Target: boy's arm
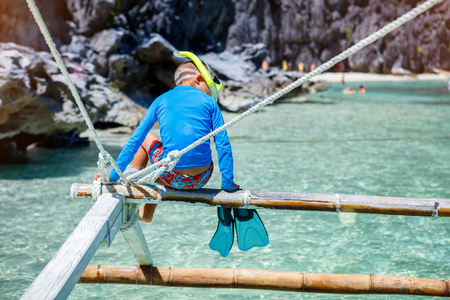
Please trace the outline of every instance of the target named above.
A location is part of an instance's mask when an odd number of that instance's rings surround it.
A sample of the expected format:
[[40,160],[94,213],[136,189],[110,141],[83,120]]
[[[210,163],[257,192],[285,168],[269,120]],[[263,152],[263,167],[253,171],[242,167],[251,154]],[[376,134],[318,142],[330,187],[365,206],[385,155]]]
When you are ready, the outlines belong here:
[[[215,136],[214,139],[218,155],[219,167],[222,174],[222,189],[229,191],[235,189],[234,179],[233,172],[233,158],[232,154],[231,145],[226,131],[224,130]],[[223,125],[224,123],[223,117],[217,104],[214,101],[213,115],[212,113],[213,129],[214,130]]]
[[[155,100],[150,107],[147,112],[143,120],[142,120],[137,128],[130,137],[121,152],[116,162],[120,170],[123,172],[134,157],[139,148],[142,144],[151,128],[152,128],[156,121],[156,104],[157,100]],[[110,180],[115,181],[119,179],[118,173],[113,169],[110,173]]]

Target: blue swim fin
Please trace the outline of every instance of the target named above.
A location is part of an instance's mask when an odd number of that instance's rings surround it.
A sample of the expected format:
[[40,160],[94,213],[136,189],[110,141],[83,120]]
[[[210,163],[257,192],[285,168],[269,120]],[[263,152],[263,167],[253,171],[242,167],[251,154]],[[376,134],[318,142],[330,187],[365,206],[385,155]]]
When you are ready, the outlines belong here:
[[263,223],[255,209],[245,209],[233,208],[239,250],[246,251],[254,247],[263,247],[269,244],[269,238],[267,232]]
[[233,218],[231,212],[231,208],[225,207],[218,207],[217,210],[219,222],[218,223],[217,229],[209,244],[210,249],[219,251],[222,257],[227,257],[230,251],[234,241],[234,225]]

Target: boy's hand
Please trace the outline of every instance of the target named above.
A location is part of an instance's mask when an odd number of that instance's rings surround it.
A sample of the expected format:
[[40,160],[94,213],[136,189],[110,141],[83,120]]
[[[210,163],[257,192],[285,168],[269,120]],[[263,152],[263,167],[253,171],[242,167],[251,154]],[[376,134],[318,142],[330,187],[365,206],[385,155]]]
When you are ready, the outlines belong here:
[[[101,174],[100,172],[98,173],[94,176],[93,181],[96,181],[99,177],[100,179]],[[103,184],[108,183],[112,183],[108,177],[108,181],[106,182],[102,181]]]
[[240,186],[236,184],[233,184],[233,188],[230,190],[225,190],[224,188],[224,191],[229,192],[233,192],[239,190],[240,190]]

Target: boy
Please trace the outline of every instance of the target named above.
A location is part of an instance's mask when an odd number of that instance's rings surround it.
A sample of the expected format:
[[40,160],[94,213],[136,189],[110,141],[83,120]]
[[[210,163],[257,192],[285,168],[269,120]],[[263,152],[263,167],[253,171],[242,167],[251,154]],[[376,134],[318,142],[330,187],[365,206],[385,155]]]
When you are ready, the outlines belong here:
[[[192,60],[180,64],[176,70],[174,76],[176,87],[160,96],[153,102],[139,126],[128,140],[117,160],[117,164],[122,171],[131,163],[131,168],[140,169],[145,167],[150,160],[152,164],[163,159],[171,150],[181,150],[224,124],[223,118],[217,103],[218,95],[222,85],[193,53],[182,51],[179,55],[188,57]],[[231,208],[218,207],[218,213],[219,221],[217,230],[210,243],[210,248],[219,251],[222,256],[227,256],[233,244],[235,225],[238,236],[238,242],[240,250],[247,250],[255,246],[265,246],[269,242],[265,228],[256,211],[252,209],[233,209],[234,219],[231,213]],[[164,172],[155,182],[177,189],[198,189],[202,187],[208,182],[213,171],[209,139],[182,156],[172,171]],[[214,137],[222,179],[222,189],[231,192],[240,189],[233,181],[233,160],[231,146],[226,131],[222,131]],[[151,223],[156,206],[155,204],[145,204],[140,210],[139,220]],[[162,143],[154,134],[149,132],[157,120],[159,120]],[[114,169],[110,174],[110,181],[116,181],[120,177]]]
[[[220,82],[208,72],[210,77],[214,82],[209,85],[199,70],[207,71],[202,64],[200,68],[196,66],[201,63],[196,56],[188,52],[179,52],[194,60],[180,64],[176,70],[174,76],[176,87],[160,96],[153,102],[139,126],[128,140],[117,160],[117,165],[123,171],[131,161],[131,168],[143,169],[149,160],[154,163],[164,158],[170,151],[182,149],[224,124],[223,118],[217,103],[211,96],[216,98],[221,87]],[[210,142],[208,140],[182,156],[173,170],[169,172],[165,172],[157,179],[156,183],[179,189],[197,189],[202,187],[208,182],[213,171],[213,165],[211,157]],[[222,176],[222,188],[226,191],[233,191],[240,188],[233,182],[233,160],[231,146],[226,131],[222,131],[214,137],[219,160],[219,165]],[[151,204],[145,204],[140,210],[140,220],[151,223],[156,206]],[[160,132],[162,143],[150,130],[157,120],[160,124]],[[110,174],[110,180],[114,181],[120,178],[114,169]]]

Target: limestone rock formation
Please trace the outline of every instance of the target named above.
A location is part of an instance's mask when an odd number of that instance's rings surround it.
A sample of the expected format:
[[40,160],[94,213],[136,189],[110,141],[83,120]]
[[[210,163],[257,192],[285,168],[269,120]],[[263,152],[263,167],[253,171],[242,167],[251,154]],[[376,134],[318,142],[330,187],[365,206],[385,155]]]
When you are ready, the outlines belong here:
[[[244,0],[235,2],[235,13],[234,20],[228,31],[226,48],[230,50],[244,43],[263,43],[267,46],[273,64],[280,65],[282,60],[287,60],[291,68],[296,68],[297,63],[302,62],[307,66],[314,62],[319,65],[408,11],[423,1],[404,1],[331,0],[321,1],[309,0],[303,1],[281,0]],[[401,66],[414,72],[430,72],[434,66],[450,70],[450,2],[444,1],[429,11],[419,16],[377,42],[349,58],[347,64],[348,70],[357,71],[389,73],[393,65]]]
[[[265,59],[267,52],[265,48],[261,44],[252,46],[247,45],[245,50],[239,54],[235,54],[225,51],[218,54],[211,52],[201,56],[201,59],[209,64],[224,82],[223,92],[221,92],[219,103],[225,110],[233,112],[240,112],[247,109],[295,81],[303,76],[297,72],[286,72],[277,68],[273,68],[268,71],[264,71],[259,68],[260,62]],[[306,83],[291,92],[283,98],[297,97],[302,94],[324,90],[330,86],[328,83]]]
[[[26,1],[2,0],[0,3],[0,42],[11,42],[22,45],[31,47],[39,51],[48,51],[48,48],[31,13],[28,8]],[[66,44],[70,42],[71,27],[67,22],[72,17],[64,1],[35,0],[36,4],[41,11],[44,19],[47,20],[47,26],[56,44],[61,45]]]
[[[21,148],[22,153],[28,144],[39,141],[42,137],[61,133],[78,132],[85,130],[86,126],[77,106],[70,93],[65,81],[51,55],[46,52],[37,52],[27,47],[20,46],[10,43],[0,43],[0,50],[2,54],[0,60],[0,143],[9,144],[0,148],[7,149]],[[93,122],[101,122],[114,123],[127,126],[136,126],[145,113],[145,109],[137,105],[121,92],[111,87],[106,79],[94,73],[95,68],[92,64],[67,54],[64,59],[71,77],[84,103]],[[16,147],[20,144],[25,146]]]
[[[409,10],[421,2],[402,0],[395,3],[388,0],[377,1],[357,0],[296,1],[290,0],[195,1],[191,0],[152,1],[138,0],[101,0],[87,1],[83,0],[47,1],[38,0],[37,4],[40,8],[54,38],[58,45],[71,43],[71,36],[78,34],[88,38],[106,29],[114,28],[125,33],[119,52],[133,52],[136,47],[153,34],[158,33],[178,49],[193,50],[197,52],[221,52],[225,49],[234,53],[245,44],[264,43],[273,65],[280,65],[282,60],[287,60],[290,68],[295,69],[297,63],[302,62],[308,67],[312,62],[320,64]],[[352,57],[346,63],[348,70],[380,72],[387,73],[395,65],[417,72],[429,71],[434,67],[450,69],[450,3],[445,1]],[[0,2],[0,42],[13,42],[40,50],[47,49],[24,1],[5,0]],[[98,55],[91,57],[104,67],[104,56]]]
[[189,49],[199,52],[222,51],[225,45],[229,25],[232,23],[234,14],[234,0],[215,1],[175,0],[167,1],[121,0],[120,13],[115,20],[115,24],[125,28],[131,32],[139,33],[139,35],[149,35],[152,33],[158,33],[165,38],[178,49]]
[[78,32],[87,36],[90,36],[97,32],[106,27],[106,24],[111,15],[112,10],[115,4],[115,0],[65,0],[68,8],[71,13],[73,21],[74,21]]

